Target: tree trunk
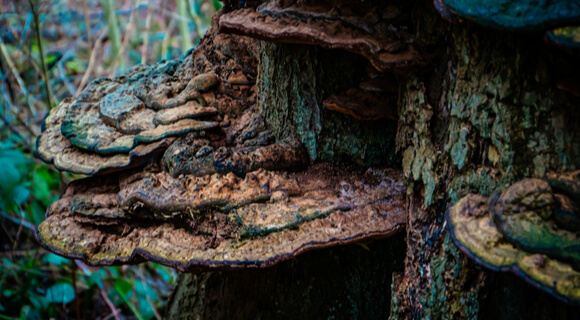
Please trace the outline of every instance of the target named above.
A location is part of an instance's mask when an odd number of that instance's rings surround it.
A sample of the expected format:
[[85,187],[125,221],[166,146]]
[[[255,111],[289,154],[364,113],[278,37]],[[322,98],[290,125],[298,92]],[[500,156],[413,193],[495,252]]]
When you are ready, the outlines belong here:
[[511,34],[462,24],[452,25],[442,20],[429,2],[418,1],[413,17],[421,51],[427,53],[429,67],[425,72],[399,78],[399,121],[362,121],[324,109],[321,102],[329,94],[357,85],[364,75],[365,59],[349,53],[323,50],[315,47],[262,43],[259,73],[259,102],[270,126],[279,139],[294,134],[304,143],[313,159],[362,165],[385,165],[402,168],[408,188],[408,223],[406,235],[367,243],[311,252],[268,269],[182,275],[169,305],[168,318],[191,319],[311,319],[385,319],[390,315],[390,319],[536,319],[571,318],[580,311],[567,306],[510,274],[501,274],[485,270],[463,255],[454,247],[446,231],[444,216],[445,210],[471,191],[487,196],[524,177],[541,177],[548,171],[562,172],[580,168],[580,124],[579,99],[556,88],[556,81],[579,72],[580,66],[569,56],[543,44],[538,34]]

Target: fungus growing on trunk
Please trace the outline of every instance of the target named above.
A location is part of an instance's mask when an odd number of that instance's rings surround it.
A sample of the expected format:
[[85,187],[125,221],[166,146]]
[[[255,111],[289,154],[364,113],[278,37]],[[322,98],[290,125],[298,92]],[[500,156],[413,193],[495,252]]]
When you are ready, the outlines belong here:
[[496,0],[492,1],[482,0],[435,0],[435,6],[445,19],[450,20],[456,19],[453,15],[473,21],[481,25],[498,29],[517,31],[544,29],[548,27],[553,27],[569,25],[580,20],[580,3],[576,1],[562,0],[546,1],[541,4],[537,1],[531,0]]
[[317,45],[329,49],[343,49],[365,56],[378,71],[404,71],[421,66],[424,62],[414,45],[414,36],[408,29],[410,25],[401,7],[404,3],[398,5],[391,3],[387,4],[377,1],[319,1],[277,0],[261,4],[256,10],[250,8],[237,10],[224,14],[219,21],[220,31],[241,34],[265,40],[289,43]]
[[[172,61],[158,63],[122,81],[118,81],[102,79],[92,82],[86,90],[86,94],[75,101],[66,112],[61,127],[62,134],[75,146],[82,149],[105,155],[130,152],[137,144],[154,142],[167,137],[175,136],[192,131],[208,130],[217,126],[218,122],[194,120],[189,118],[199,118],[216,114],[215,108],[206,108],[199,105],[189,105],[190,112],[172,112],[174,108],[181,106],[195,98],[201,98],[199,92],[206,88],[202,85],[196,85],[196,78],[207,76],[203,73],[189,81],[177,81],[172,78],[177,63]],[[166,120],[172,118],[173,122],[161,123],[159,117]],[[164,110],[162,114],[158,116],[158,110]],[[103,87],[110,89],[107,93]],[[88,92],[96,92],[89,96]]]
[[[299,173],[289,174],[260,171],[243,179],[227,175],[198,178],[187,176],[177,181],[162,173],[149,175],[125,186],[113,175],[89,178],[71,183],[59,201],[50,206],[46,219],[39,227],[37,237],[46,249],[67,257],[82,259],[92,265],[110,265],[122,263],[133,263],[149,260],[172,266],[182,271],[193,271],[199,268],[211,268],[228,269],[242,267],[264,267],[291,258],[304,251],[348,243],[371,237],[386,237],[404,229],[406,221],[404,187],[399,173],[390,169],[369,169],[365,172],[353,173],[349,170],[340,170],[327,164],[317,164]],[[138,192],[138,202],[132,197]]]
[[65,99],[55,108],[48,114],[43,123],[43,133],[37,138],[37,156],[44,161],[48,163],[52,163],[57,169],[77,173],[91,175],[133,165],[137,165],[155,154],[163,151],[173,142],[175,138],[165,138],[155,142],[146,144],[140,144],[129,152],[124,154],[102,155],[83,150],[78,148],[62,135],[61,130],[61,123],[63,122],[65,114],[74,103],[74,99]]
[[393,88],[386,89],[382,87],[378,86],[371,80],[360,84],[360,88],[351,88],[340,94],[333,94],[323,101],[323,106],[327,109],[339,112],[353,116],[356,120],[369,120],[388,119],[397,120],[397,92],[392,90]]
[[580,50],[580,27],[577,26],[573,27],[569,26],[555,29],[547,32],[546,37],[547,41],[566,49],[571,49],[576,51]]
[[579,171],[563,175],[547,174],[547,181],[536,179],[525,179],[509,187],[503,192],[488,199],[479,195],[469,194],[448,210],[446,216],[451,235],[455,243],[465,254],[486,267],[498,271],[511,271],[533,285],[546,291],[567,303],[580,304],[580,279],[578,247],[580,243],[577,222],[580,216],[577,205],[579,178]]
[[[185,271],[213,268],[264,267],[291,258],[304,251],[348,243],[368,238],[389,236],[403,229],[406,223],[405,192],[400,171],[381,168],[346,168],[325,163],[311,164],[310,156],[301,142],[295,137],[276,138],[265,122],[263,113],[256,101],[256,56],[254,40],[241,36],[217,34],[217,18],[199,46],[180,61],[161,62],[150,66],[138,66],[120,78],[95,80],[78,98],[64,101],[46,119],[46,128],[38,142],[38,153],[46,161],[55,163],[57,168],[96,175],[70,183],[59,200],[49,207],[46,220],[39,225],[37,237],[45,248],[63,256],[82,259],[92,265],[111,265],[151,260]],[[384,88],[372,81],[360,86],[372,94],[381,94]],[[59,160],[60,154],[70,154],[65,164]],[[103,172],[122,167],[124,171],[107,174]]]

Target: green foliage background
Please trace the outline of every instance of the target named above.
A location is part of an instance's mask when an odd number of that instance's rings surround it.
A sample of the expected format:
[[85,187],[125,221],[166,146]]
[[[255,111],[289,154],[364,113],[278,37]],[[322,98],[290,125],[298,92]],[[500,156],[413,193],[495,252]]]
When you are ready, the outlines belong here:
[[[46,113],[65,97],[78,95],[86,84],[96,77],[113,76],[136,64],[178,58],[199,41],[209,26],[211,15],[222,6],[217,0],[150,0],[54,0],[50,1],[28,0],[0,0],[0,319],[36,319],[57,318],[86,319],[153,319],[162,317],[166,300],[174,284],[176,276],[172,269],[152,263],[135,266],[92,268],[79,261],[72,261],[48,252],[40,247],[34,237],[34,229],[44,218],[47,206],[56,200],[67,183],[82,176],[59,172],[34,157],[36,138],[41,131],[41,122]],[[104,13],[110,4],[115,19],[105,19]],[[111,30],[118,32],[119,38],[111,37]]]

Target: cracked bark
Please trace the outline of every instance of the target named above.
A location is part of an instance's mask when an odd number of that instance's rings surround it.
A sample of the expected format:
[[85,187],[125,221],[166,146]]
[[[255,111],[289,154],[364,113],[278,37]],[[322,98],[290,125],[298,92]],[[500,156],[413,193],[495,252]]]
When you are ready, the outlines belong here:
[[556,88],[557,80],[580,72],[580,64],[564,53],[544,45],[537,34],[509,34],[463,24],[452,26],[441,19],[429,1],[418,1],[413,16],[422,50],[432,55],[431,68],[399,81],[399,122],[363,122],[323,109],[321,101],[332,92],[343,90],[360,81],[359,66],[365,63],[356,55],[313,47],[262,43],[259,73],[261,108],[278,138],[296,134],[306,146],[312,158],[353,163],[360,165],[382,164],[402,168],[408,187],[408,227],[406,236],[368,243],[370,251],[354,245],[308,253],[295,259],[267,269],[180,276],[179,286],[170,302],[168,316],[173,319],[280,318],[384,319],[390,314],[390,319],[530,319],[573,318],[579,311],[560,302],[511,275],[486,271],[464,256],[453,246],[445,230],[444,211],[467,193],[476,192],[486,196],[524,177],[541,177],[548,171],[564,172],[580,167],[580,127],[579,98]]

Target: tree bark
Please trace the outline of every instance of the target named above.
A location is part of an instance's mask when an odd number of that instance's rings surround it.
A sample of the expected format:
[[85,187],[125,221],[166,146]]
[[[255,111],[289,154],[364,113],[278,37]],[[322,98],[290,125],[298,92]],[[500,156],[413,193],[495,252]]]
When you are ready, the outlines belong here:
[[471,191],[487,196],[524,177],[541,177],[548,171],[562,172],[580,168],[579,98],[556,88],[557,80],[579,73],[580,67],[571,56],[544,45],[539,34],[511,34],[463,24],[452,25],[442,20],[429,1],[417,1],[413,19],[421,50],[428,58],[429,67],[423,72],[399,78],[399,121],[361,121],[324,109],[321,102],[328,94],[359,84],[365,60],[352,54],[303,46],[262,43],[259,73],[259,102],[270,126],[279,139],[294,134],[305,144],[313,160],[353,163],[359,165],[385,165],[402,168],[408,188],[408,223],[406,235],[368,243],[312,252],[268,269],[182,275],[169,307],[168,318],[191,319],[261,318],[310,319],[385,319],[390,313],[390,319],[532,319],[573,318],[580,310],[567,306],[510,274],[495,273],[479,267],[455,248],[446,231],[444,216],[445,210]]

